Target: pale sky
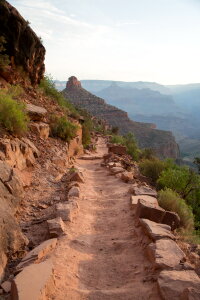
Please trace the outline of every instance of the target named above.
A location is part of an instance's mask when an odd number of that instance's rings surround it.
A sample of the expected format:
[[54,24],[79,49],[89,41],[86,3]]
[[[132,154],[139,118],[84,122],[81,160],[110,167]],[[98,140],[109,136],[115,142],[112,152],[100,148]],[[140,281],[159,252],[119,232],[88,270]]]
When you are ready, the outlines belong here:
[[58,0],[10,0],[11,4],[17,8],[23,17],[29,21],[32,28],[42,38],[46,51],[46,73],[51,73],[54,79],[65,80],[73,74],[80,79],[97,79],[131,81],[150,81],[167,84],[200,82],[200,0]]

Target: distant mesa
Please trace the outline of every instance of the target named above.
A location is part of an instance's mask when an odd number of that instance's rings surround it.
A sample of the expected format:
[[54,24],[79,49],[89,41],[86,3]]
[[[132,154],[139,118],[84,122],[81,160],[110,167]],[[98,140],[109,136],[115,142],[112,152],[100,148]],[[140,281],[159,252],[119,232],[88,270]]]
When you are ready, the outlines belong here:
[[82,86],[81,87],[81,82],[79,81],[78,80],[75,76],[71,76],[71,78],[70,76],[67,82],[66,87],[69,91],[70,90],[76,88],[81,88]]

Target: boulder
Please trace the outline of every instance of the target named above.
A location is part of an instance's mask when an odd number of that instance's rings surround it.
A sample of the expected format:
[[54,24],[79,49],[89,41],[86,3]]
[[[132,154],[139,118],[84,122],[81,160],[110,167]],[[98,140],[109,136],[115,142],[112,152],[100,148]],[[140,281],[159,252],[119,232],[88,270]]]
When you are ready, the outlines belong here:
[[71,173],[69,173],[68,180],[71,181],[76,181],[82,183],[84,183],[84,179],[82,173],[78,171],[74,171]]
[[133,186],[133,189],[134,195],[138,196],[141,195],[145,195],[153,197],[157,197],[157,193],[156,190],[151,189],[150,187],[144,186],[139,187],[137,186]]
[[148,219],[155,222],[160,223],[162,223],[162,220],[165,214],[165,210],[160,207],[156,204],[154,204],[150,202],[148,202],[142,199],[139,199],[136,208],[136,217],[141,218]]
[[68,194],[68,198],[75,197],[79,198],[80,196],[80,191],[79,187],[75,186],[74,186],[69,190]]
[[110,170],[112,174],[117,174],[122,173],[126,170],[124,168],[120,167],[112,167],[114,168],[110,168],[112,169]]
[[50,128],[48,124],[41,122],[31,122],[29,126],[30,126],[32,132],[33,132],[40,137],[40,138],[45,140],[48,139],[50,131]]
[[67,203],[60,203],[56,204],[56,213],[57,217],[61,217],[63,221],[67,221],[71,222],[76,212],[78,207],[75,201],[70,201]]
[[57,238],[53,238],[45,241],[28,253],[17,266],[16,269],[16,270],[20,270],[34,262],[35,263],[36,263],[42,259],[51,251],[56,247],[57,242]]
[[170,239],[175,240],[175,236],[171,233],[171,227],[167,225],[163,224],[156,223],[147,219],[140,219],[140,225],[141,225],[144,232],[146,234],[154,241],[165,238],[169,238]]
[[121,174],[121,179],[126,183],[127,183],[133,180],[133,173],[131,172],[126,171]]
[[189,287],[191,288],[186,288],[183,292],[180,298],[180,300],[199,300],[200,298],[200,289],[198,290],[194,288]]
[[27,104],[26,107],[27,112],[31,120],[36,121],[40,121],[44,119],[44,118],[47,114],[47,110],[45,108],[41,107],[31,104]]
[[51,220],[47,220],[47,223],[50,237],[53,238],[58,237],[63,234],[65,233],[65,225],[61,218],[62,217],[58,217],[56,218]]
[[170,226],[172,230],[174,230],[180,226],[180,218],[177,213],[168,211],[166,211],[164,216],[162,220],[162,223],[165,224],[169,225]]
[[125,146],[119,145],[110,144],[109,143],[108,148],[109,153],[113,153],[119,155],[125,155],[127,154],[127,150]]
[[185,255],[183,252],[173,240],[169,239],[162,239],[158,240],[154,243],[149,244],[147,248],[148,255],[151,261],[156,269],[173,269],[179,266],[181,261],[183,264],[183,259],[185,259]]
[[11,300],[49,300],[48,294],[54,291],[55,285],[54,287],[53,270],[53,265],[51,259],[45,261],[38,264],[33,264],[23,269],[23,271],[18,274],[14,279],[12,283],[11,290]]
[[200,279],[194,271],[174,271],[176,270],[170,271],[166,270],[161,272],[158,278],[158,285],[160,293],[164,300],[167,300],[171,299],[176,300],[180,300],[181,298],[184,294],[186,288],[193,288],[197,290],[199,293],[200,289]]
[[130,198],[131,204],[131,208],[136,208],[137,205],[139,200],[141,199],[153,205],[154,205],[154,207],[158,206],[158,202],[156,198],[146,195],[141,195],[137,196],[131,196]]

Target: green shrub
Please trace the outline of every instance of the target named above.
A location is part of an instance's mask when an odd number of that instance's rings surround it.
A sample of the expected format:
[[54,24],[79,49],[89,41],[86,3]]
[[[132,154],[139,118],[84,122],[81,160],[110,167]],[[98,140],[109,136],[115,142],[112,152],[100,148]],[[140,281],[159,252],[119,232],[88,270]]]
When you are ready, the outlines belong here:
[[26,133],[27,129],[28,118],[25,112],[24,105],[13,100],[11,95],[2,91],[0,91],[0,125],[7,130],[12,133],[20,135]]
[[181,223],[181,227],[189,231],[193,231],[194,227],[194,218],[191,207],[189,207],[183,199],[175,192],[170,189],[167,188],[167,189],[159,191],[158,196],[158,201],[160,206],[166,210],[172,211],[177,213],[179,215]]
[[156,158],[152,159],[143,159],[143,160],[139,162],[139,168],[141,173],[145,176],[150,178],[155,185],[162,171],[166,168],[166,164],[165,162],[160,160]]
[[125,145],[125,140],[123,136],[117,135],[112,135],[111,139],[110,140],[111,143],[116,144]]
[[149,148],[144,148],[146,149],[142,149],[139,157],[141,159],[152,159],[156,158],[155,154],[153,149]]
[[65,108],[71,113],[72,117],[77,118],[79,117],[79,115],[77,111],[73,105],[64,97],[62,93],[59,92],[56,88],[52,78],[50,76],[46,75],[45,75],[43,79],[41,81],[39,85],[39,88],[48,96],[55,100],[61,107]]
[[140,151],[137,145],[134,135],[131,133],[129,133],[124,136],[125,144],[126,148],[127,146],[127,152],[132,158],[133,159],[137,161],[139,157]]
[[51,121],[51,132],[54,137],[58,137],[65,141],[69,142],[72,139],[76,136],[78,125],[74,124],[65,117],[53,117]]
[[200,176],[193,171],[191,170],[187,167],[178,167],[174,168],[169,168],[163,171],[160,176],[157,182],[159,187],[161,188],[165,188],[166,187],[171,189],[177,192],[181,197],[185,199],[193,190],[200,187]]
[[85,121],[82,126],[82,143],[84,148],[87,148],[91,142],[91,133],[93,126],[91,118],[88,117]]

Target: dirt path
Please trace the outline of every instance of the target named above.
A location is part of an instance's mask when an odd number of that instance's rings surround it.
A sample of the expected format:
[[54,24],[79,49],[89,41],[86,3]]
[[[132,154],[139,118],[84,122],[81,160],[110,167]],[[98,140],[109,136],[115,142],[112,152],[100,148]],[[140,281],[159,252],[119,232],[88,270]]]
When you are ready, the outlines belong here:
[[[110,176],[106,168],[100,166],[101,160],[78,160],[78,166],[84,173],[85,182],[81,187],[82,197],[79,201],[79,211],[78,215],[74,221],[68,225],[68,235],[60,239],[55,255],[53,258],[55,266],[56,289],[54,295],[50,299],[63,300],[77,300],[82,299],[95,300],[99,299],[108,300],[160,299],[157,293],[156,284],[153,280],[152,273],[148,260],[146,259],[142,249],[140,236],[138,236],[138,229],[135,229],[133,213],[130,209],[129,202],[130,194],[128,193],[129,185],[114,176]],[[101,138],[98,143],[97,151],[99,156],[107,151],[103,141]]]

